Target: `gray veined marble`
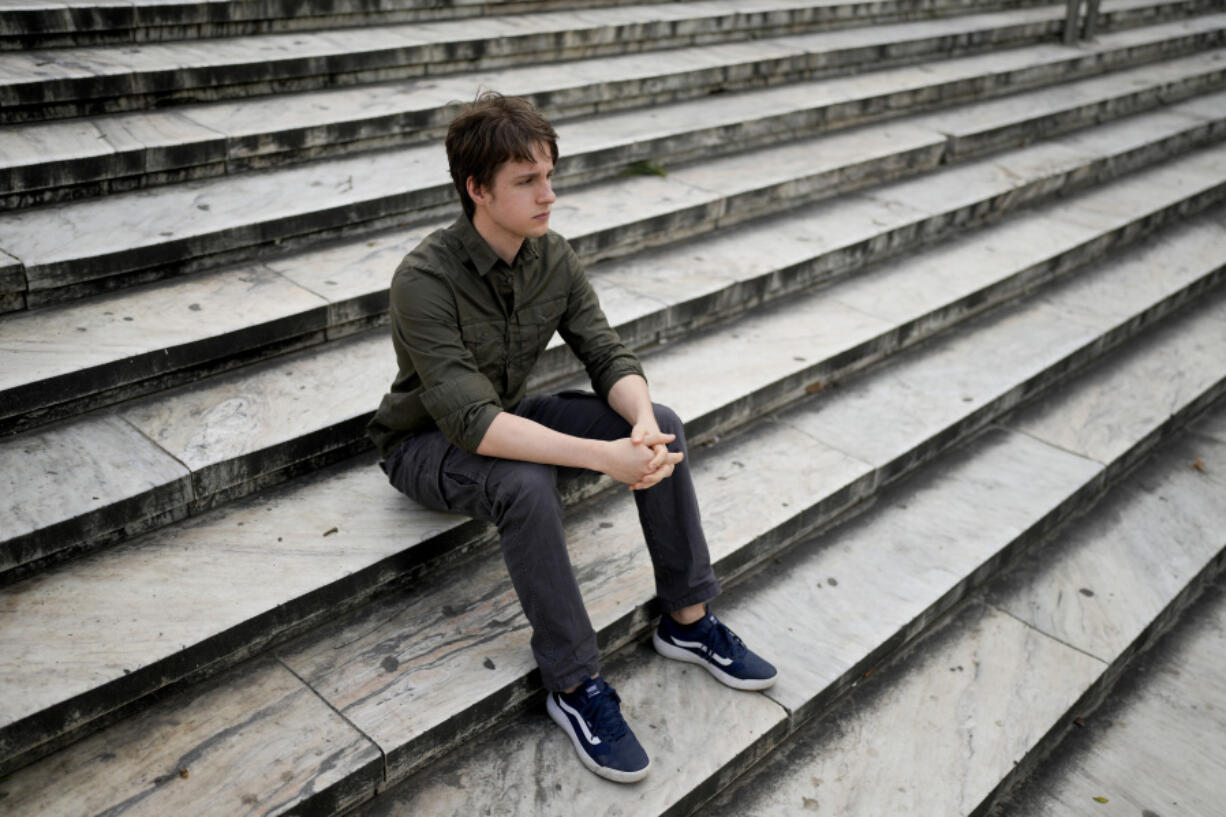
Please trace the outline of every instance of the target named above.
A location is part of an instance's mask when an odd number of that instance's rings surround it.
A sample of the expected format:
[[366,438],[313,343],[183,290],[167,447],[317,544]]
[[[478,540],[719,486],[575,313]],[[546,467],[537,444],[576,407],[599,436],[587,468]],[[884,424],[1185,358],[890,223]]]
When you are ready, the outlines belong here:
[[318,614],[319,600],[310,601],[311,592],[346,581],[359,593],[393,577],[381,564],[460,525],[463,519],[417,507],[389,486],[381,472],[370,459],[343,469],[322,472],[288,490],[276,491],[209,513],[73,562],[70,569],[42,573],[0,593],[0,723],[4,727],[48,709],[60,711],[72,726],[73,718],[90,718],[115,706],[104,686],[119,681],[149,692],[167,683],[161,662],[185,652],[204,662],[248,647],[246,641],[235,637],[233,629],[276,613],[283,619],[261,625],[273,637],[286,622]]
[[[1130,247],[1126,255],[1112,257],[1099,266],[1110,264],[1112,273],[1077,276],[1040,295],[1041,299],[1073,320],[1098,328],[1109,328],[1135,314],[1145,306],[1195,284],[1199,281],[1210,282],[1214,273],[1226,267],[1226,227],[1212,214],[1206,214],[1152,236],[1141,243]],[[1192,185],[1197,165],[1185,162],[1181,180]],[[1207,186],[1222,177],[1202,172],[1203,183]],[[1186,189],[1181,191],[1185,197],[1192,191]]]
[[[253,328],[290,319],[302,330],[323,329],[324,299],[257,264],[212,273],[208,273],[76,303],[7,317],[0,324],[0,389],[13,389],[55,379],[67,379],[91,369],[111,369],[110,375],[101,379],[111,388],[129,380],[156,375],[183,363],[183,357],[200,359],[184,348],[232,333],[246,332],[249,339]],[[31,397],[31,405],[40,405],[54,395],[42,393]],[[72,397],[78,389],[63,389]],[[274,330],[270,341],[280,334]]]
[[1209,817],[1220,814],[1226,791],[1226,764],[1222,759],[1221,736],[1226,730],[1226,685],[1220,668],[1226,660],[1226,596],[1220,579],[1183,617],[1136,669],[1130,669],[1103,707],[1086,721],[1087,728],[1072,732],[1057,751],[995,814],[999,817],[1053,817],[1089,811],[1109,817],[1176,814]]
[[[395,375],[395,358],[388,353],[388,339],[382,333],[340,341],[341,345],[303,352],[288,367],[281,361],[272,361],[209,381],[206,385],[164,393],[123,407],[122,416],[191,469],[198,500],[261,476],[304,455],[294,453],[294,442],[364,416],[373,408],[375,397],[385,391]],[[346,444],[355,436],[350,434],[339,441]],[[343,360],[343,374],[336,366]]]
[[1049,523],[1054,511],[1098,477],[1101,466],[1017,434],[994,430],[903,484],[878,496],[872,509],[780,558],[735,591],[720,610],[747,642],[778,663],[781,679],[767,694],[794,713],[803,712],[855,679],[848,674],[872,656],[879,646],[934,619],[966,591],[970,578],[997,561],[1018,540]]
[[1019,577],[1005,578],[993,586],[990,601],[1042,632],[1110,663],[1123,654],[1179,593],[1219,555],[1226,543],[1226,515],[1221,498],[1226,494],[1226,442],[1190,433],[1167,447],[1129,476],[1128,481],[1103,499],[1091,515],[1059,532],[1046,548],[1029,556]]
[[1011,617],[980,604],[971,604],[948,624],[921,643],[914,654],[874,676],[829,714],[807,726],[755,771],[745,784],[731,788],[703,810],[714,817],[751,814],[883,815],[887,814],[946,815],[971,814],[1102,672],[1104,664],[1039,633]]
[[0,796],[6,813],[15,817],[87,817],[122,813],[136,817],[188,814],[212,817],[285,814],[291,812],[330,813],[371,797],[381,774],[381,757],[377,749],[280,664],[263,659],[208,684],[174,696],[77,744],[71,751],[50,756],[19,774],[0,780]]
[[1096,332],[1068,321],[1042,305],[1025,304],[975,321],[958,332],[891,361],[870,376],[855,379],[828,393],[809,410],[786,413],[782,419],[820,440],[859,459],[893,470],[909,466],[918,454],[931,453],[931,445],[942,443],[942,435],[961,425],[974,422],[978,410],[1004,399],[1009,405],[1023,398],[1027,382],[1048,372],[1053,365],[1096,340]]
[[0,571],[127,527],[138,528],[145,519],[183,512],[193,493],[185,467],[120,418],[110,416],[96,416],[0,442]]
[[[1203,404],[1202,394],[1210,397],[1226,389],[1226,360],[1221,352],[1226,348],[1226,300],[1213,297],[1147,336],[1145,343],[1123,351],[1127,362],[1106,361],[1068,387],[1023,410],[1008,425],[1030,435],[1104,463],[1113,462],[1133,445],[1135,440],[1162,426],[1172,417],[1185,412],[1187,405]],[[1220,234],[1218,247],[1226,247],[1226,233]]]

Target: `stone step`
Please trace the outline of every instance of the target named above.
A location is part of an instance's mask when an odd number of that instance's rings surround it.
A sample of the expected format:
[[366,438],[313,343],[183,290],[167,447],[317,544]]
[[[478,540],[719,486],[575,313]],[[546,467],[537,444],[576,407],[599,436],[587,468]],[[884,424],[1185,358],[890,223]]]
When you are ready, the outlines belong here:
[[[991,429],[882,493],[869,511],[775,559],[717,601],[721,617],[780,667],[780,681],[764,694],[731,691],[695,668],[658,659],[647,644],[637,644],[602,670],[623,696],[625,712],[656,763],[647,780],[628,790],[595,778],[575,762],[569,742],[539,711],[539,695],[510,727],[438,760],[354,812],[357,817],[398,814],[711,814],[977,814],[1107,688],[1132,655],[1222,567],[1226,517],[1220,498],[1226,483],[1226,403],[1221,400],[1226,369],[1213,351],[1226,340],[1226,300],[1220,290],[1211,301],[1178,318],[1050,399],[1039,413],[1051,428],[1085,428],[1083,405],[1099,399],[1121,423],[1117,449],[1142,448],[1219,396],[1207,421],[1167,443],[1133,474],[1117,460],[1097,461],[1011,422]],[[438,688],[401,693],[372,726],[370,701],[351,702],[333,686],[342,669],[310,667],[324,655],[290,647],[280,659],[387,751],[381,732],[410,736],[409,702],[440,698]],[[395,658],[430,646],[393,638],[404,618],[340,631],[361,639],[344,654],[365,648],[362,662],[370,665],[376,645]],[[1218,380],[1205,392],[1157,386],[1168,375],[1195,369]],[[1046,566],[1070,552],[1085,552],[1078,568],[1010,569],[1018,555]],[[819,400],[798,424],[787,414],[778,422],[806,431],[822,423]],[[949,399],[940,383],[949,369],[921,378],[934,387],[920,399]],[[1156,554],[1152,540],[1180,533],[1171,554]],[[458,665],[453,677],[469,678],[481,669],[472,661]],[[858,431],[873,451],[877,427],[866,421]],[[1045,613],[1068,625],[1059,631],[1043,627]],[[897,395],[892,413],[904,419],[911,411]],[[1108,493],[1087,512],[1083,507],[1107,487]],[[451,620],[445,626],[469,631],[473,624]],[[1121,537],[1136,545],[1119,554]],[[1131,609],[1134,590],[1146,601]],[[1187,467],[1200,457],[1204,472]],[[474,650],[493,653],[487,641]]]
[[[1222,668],[1226,663],[1226,580],[1219,578],[1180,618],[1170,632],[1132,667],[1111,692],[1103,707],[1080,723],[1081,728],[1069,734],[1028,780],[1007,795],[1007,799],[991,811],[992,817],[1040,817],[1088,811],[1147,815],[1180,813],[1208,817],[1220,811],[1226,767],[1220,736],[1226,728],[1226,686],[1222,681]],[[1138,586],[1148,591],[1148,581]],[[1217,439],[1226,437],[1220,430]]]
[[[565,72],[549,65],[513,68],[476,77],[464,75],[180,107],[175,109],[4,127],[0,168],[0,208],[13,209],[386,147],[437,142],[454,112],[454,100],[469,98],[478,85],[532,98],[554,121],[652,102],[651,116],[602,116],[562,129],[566,155],[558,176],[589,180],[639,161],[670,162],[735,146],[740,148],[910,109],[1002,94],[1057,80],[1065,81],[1126,65],[1136,65],[1202,48],[1223,36],[1186,20],[1105,34],[1078,50],[1047,43],[984,55],[926,62],[924,68],[898,68],[796,86],[769,87],[738,95],[723,94],[714,108],[700,101],[659,108],[669,95],[685,97],[712,88],[710,73],[693,74],[696,59],[727,55],[724,76],[747,57],[743,46],[681,50],[647,60],[637,56],[604,58],[567,64]],[[655,71],[644,99],[645,71]]]
[[[861,684],[829,712],[802,726],[766,762],[704,809],[703,814],[786,813],[812,802],[819,813],[985,813],[1078,723],[1095,723],[1094,710],[1137,654],[1149,647],[1221,570],[1226,547],[1222,493],[1226,486],[1226,408],[1220,400],[1205,419],[1157,452],[1081,518],[1054,533],[1042,547],[1030,550],[1017,570],[996,579],[983,595],[970,600],[943,629],[916,647],[913,654]],[[818,595],[803,584],[845,565],[844,560],[818,558],[790,573],[770,572],[789,581],[786,611],[818,606],[836,594],[855,593],[864,608],[878,605],[909,577],[897,571],[848,591],[845,582]],[[1036,414],[1044,427],[1100,435],[1082,412],[1088,400],[1108,409],[1113,420],[1121,415],[1119,399],[1149,389],[1154,381],[1101,378],[1096,395],[1080,392],[1062,414],[1050,403]],[[1122,814],[1116,791],[1082,785],[1057,813],[1091,813],[1110,800]],[[1143,741],[1151,751],[1164,744],[1185,759],[1192,746],[1170,743],[1167,730],[1148,720]],[[1146,775],[1150,765],[1130,763],[1113,777],[1117,786]],[[947,570],[927,542],[918,543],[929,570]],[[1173,358],[1145,373],[1154,378],[1181,371]],[[1010,425],[1008,433],[1033,439],[1035,422]],[[782,694],[773,697],[798,721],[796,706]],[[1063,439],[1038,437],[1052,451],[1063,450]],[[750,625],[748,637],[764,638],[767,627]],[[1162,408],[1151,404],[1151,423],[1165,420]],[[766,606],[764,598],[752,597],[745,605]],[[1208,753],[1221,763],[1220,742]],[[1051,479],[1049,473],[1033,472],[1035,482]],[[1202,712],[1195,731],[1206,735]],[[1177,802],[1188,806],[1181,783]],[[1168,784],[1188,771],[1183,765]],[[779,650],[787,640],[775,637]]]
[[[1034,330],[1058,323],[1104,341],[1146,308],[1156,283],[1153,259],[1166,258],[1174,267],[1185,237],[1206,225],[1222,231],[1221,213],[1172,229],[1121,264],[1108,262],[1033,301],[979,318],[975,328],[908,353],[884,370],[822,394],[692,457],[717,569],[728,582],[720,613],[781,666],[781,682],[767,694],[733,693],[693,670],[659,660],[606,662],[605,671],[626,697],[626,710],[657,759],[656,771],[639,787],[612,789],[579,767],[563,737],[536,712],[498,732],[497,746],[477,737],[541,700],[533,678],[526,631],[496,553],[483,553],[464,567],[402,589],[271,654],[182,693],[1,781],[0,791],[15,814],[101,814],[122,804],[128,814],[336,813],[371,797],[385,776],[392,782],[416,770],[407,784],[384,793],[360,813],[541,813],[683,813],[703,802],[1012,558],[1127,472],[1128,453],[1197,414],[1226,384],[1226,363],[1217,352],[1226,338],[1226,291],[1218,288],[1064,387],[1075,408],[1053,405],[1037,413],[1065,413],[1055,428],[1078,423],[1086,394],[1096,393],[1117,409],[1119,459],[1101,463],[1009,425],[988,431],[891,486],[873,460],[904,461],[908,454],[880,457],[880,426],[867,421],[833,447],[809,435],[830,409],[854,416],[858,407],[887,412],[870,382],[897,381],[889,410],[935,453],[993,419],[969,419],[994,401],[1000,410],[1034,394],[1036,372],[1067,373],[1049,357],[1070,344]],[[568,519],[574,560],[606,653],[638,638],[649,624],[650,568],[633,539],[633,512],[619,491],[577,510]],[[1181,438],[1159,454],[1173,490],[1154,491],[1155,478],[1133,480],[1108,497],[1106,519],[1120,531],[1142,518],[1179,516],[1165,498],[1196,494],[1195,513],[1221,515],[1221,479],[1187,468],[1188,442]],[[980,641],[1004,650],[1026,631],[1014,621],[975,602],[959,619],[985,622]],[[779,548],[870,495],[877,499],[869,512],[785,554]],[[1226,437],[1195,445],[1209,475],[1226,469]],[[371,534],[364,512],[362,525],[337,532],[335,560]],[[257,556],[254,529],[244,529],[243,544],[209,564]],[[294,576],[308,558],[303,537],[293,558],[277,562],[280,576]],[[927,703],[899,711],[892,724],[907,724]],[[711,732],[712,710],[736,719]],[[821,623],[807,623],[798,609],[822,610]],[[469,745],[426,767],[439,754],[465,742]],[[371,505],[348,492],[347,508]],[[745,574],[748,565],[766,560],[762,572]],[[270,516],[253,505],[250,521]],[[1074,652],[1099,672],[1098,660]],[[1190,557],[1205,548],[1189,541]]]
[[[330,160],[273,172],[195,182],[97,200],[0,216],[5,251],[25,264],[25,291],[6,293],[13,306],[38,305],[173,274],[218,266],[237,258],[268,257],[290,245],[317,243],[329,237],[420,219],[455,208],[439,146],[429,146],[392,154]],[[624,252],[744,218],[903,173],[928,169],[941,159],[949,138],[930,120],[903,119],[868,133],[838,132],[761,152],[722,158],[660,177],[623,179],[571,196],[571,202],[558,207],[555,223],[565,227],[580,252],[591,258]],[[621,202],[603,215],[600,231],[585,232],[584,215],[571,209],[583,205],[586,195],[601,198],[623,196],[654,200],[644,213]],[[597,153],[609,147],[609,138],[575,122],[581,155],[584,141]],[[1023,108],[1000,133],[1025,134],[1031,119]],[[1222,36],[1222,14],[1189,22]],[[755,186],[742,169],[746,162],[765,164],[762,182]],[[1067,110],[1036,117],[1050,123],[1072,124]],[[662,137],[668,144],[684,144],[689,131]],[[1219,73],[1208,65],[1200,75],[1210,83]],[[639,114],[636,128],[659,128]],[[835,156],[846,156],[836,174],[830,164]],[[1188,79],[1183,92],[1203,80]],[[1131,97],[1124,95],[1143,105],[1146,94]]]
[[[10,0],[0,27],[0,51],[92,45],[159,42],[296,31],[321,31],[349,28],[481,18],[514,14],[587,10],[610,7],[625,8],[627,19],[640,10],[625,0],[516,0],[512,2],[486,2],[424,3],[389,0],[362,3],[219,0],[210,3],[162,2],[102,3],[79,4],[66,0],[32,0],[18,4]],[[719,11],[727,16],[720,30],[743,27],[753,15],[770,25],[845,25],[871,15],[873,19],[956,12],[967,9],[982,10],[991,4],[967,1],[873,4],[865,3],[741,3],[689,2],[691,18],[702,10]],[[696,32],[709,33],[694,25]]]
[[[489,529],[413,507],[388,488],[366,457],[262,497],[255,497],[26,579],[0,591],[0,612],[7,620],[3,654],[13,656],[0,744],[10,767],[30,760],[176,679],[217,670],[305,627],[332,619],[389,580],[420,569],[427,561],[478,553],[478,562],[463,568],[468,600],[485,597],[502,570],[496,554],[481,548]],[[941,395],[922,416],[907,397],[912,422],[884,424],[901,443],[893,450],[843,455],[792,432],[768,446],[757,437],[724,455],[700,476],[702,495],[723,514],[708,518],[707,529],[724,576],[731,576],[792,538],[1011,407],[1219,282],[1225,269],[1220,211],[1190,220],[1179,232],[1105,265],[1069,297],[1031,303],[1004,321],[993,315],[982,331],[968,332],[969,347],[995,356],[992,367],[973,366],[985,379],[949,391],[949,361],[937,357]],[[754,315],[729,329],[665,346],[646,360],[657,398],[673,404],[700,440],[703,433],[755,418],[788,398],[820,391],[844,373],[929,332],[945,313],[974,309],[975,293],[989,293],[996,282],[981,278],[1000,256],[995,242],[979,236],[929,251],[764,315]],[[609,559],[634,520],[620,490],[576,511],[568,529],[577,548],[594,547]],[[488,645],[494,652],[475,658],[504,668],[484,678],[479,697],[499,709],[526,691],[520,627],[516,625]],[[1061,224],[1087,225],[1087,240],[1118,213],[1119,196],[1085,209],[1074,203],[1012,244],[1031,250],[1035,233],[1059,231]],[[647,600],[605,599],[601,625],[606,642],[627,627],[641,625]],[[435,707],[442,722],[411,727],[439,742],[467,716]],[[758,481],[759,467],[742,472],[742,465],[765,456],[779,459],[785,482]],[[391,747],[396,767],[422,755],[420,745],[411,750]],[[1024,263],[1032,285],[1043,277],[1041,256]],[[514,600],[503,587],[493,605],[511,616]],[[436,616],[441,607],[432,599],[404,608]],[[719,370],[722,394],[694,375]],[[937,281],[954,269],[958,279],[944,278],[943,295],[915,281]],[[1109,275],[1113,298],[1105,298],[1092,284]],[[751,490],[754,502],[734,503],[726,492]],[[425,679],[408,666],[412,688],[424,690]],[[783,468],[798,456],[807,473]],[[954,260],[978,244],[981,257]],[[379,712],[383,706],[372,692],[363,700]],[[618,570],[650,570],[641,560]],[[1221,165],[1221,153],[1199,155]],[[1146,196],[1167,187],[1151,183]],[[747,344],[758,357],[746,360]]]
[[[15,122],[151,108],[165,105],[494,69],[784,35],[779,61],[796,64],[862,62],[881,49],[876,39],[852,28],[824,32],[824,13],[808,11],[830,7],[819,0],[759,0],[744,10],[724,3],[674,3],[502,16],[340,30],[324,33],[302,32],[187,42],[0,52],[0,122]],[[981,49],[1015,40],[1058,35],[1063,27],[1064,5],[998,11],[998,28],[985,37],[953,19],[916,22],[912,51],[960,44]],[[1104,29],[1153,21],[1156,0],[1119,0],[1105,5]],[[1216,7],[1214,0],[1164,0],[1157,4],[1172,15]],[[885,15],[906,4],[887,0]],[[930,0],[938,8],[950,6],[949,0]],[[954,3],[954,10],[972,10],[964,3]],[[857,24],[871,25],[871,12]]]
[[[362,427],[395,371],[381,330],[356,336],[43,431],[32,431],[0,443],[0,461],[12,461],[9,503],[0,512],[7,533],[0,547],[0,573],[113,542],[290,478],[367,447]],[[944,169],[938,173],[684,243],[592,267],[590,275],[611,320],[628,343],[641,350],[761,303],[801,294],[808,287],[1072,188],[1066,182],[1090,175],[1093,164],[1127,170],[1138,147],[1159,144],[1185,133],[1190,112],[1224,109],[1218,94],[1165,114],[1107,126],[986,160]],[[66,394],[102,383],[121,384],[147,366],[152,385],[179,376],[169,366],[196,356],[204,365],[182,367],[189,379],[208,369],[208,354],[261,342],[275,349],[320,338],[324,308],[317,298],[267,272],[198,278],[199,288],[161,287],[101,301],[89,319],[84,308],[66,309],[50,322],[43,311],[0,324],[13,355],[8,369],[27,378],[25,386],[8,386],[5,400],[20,409],[25,395]],[[905,331],[915,315],[899,315],[899,326],[863,329],[883,343],[896,331],[927,333],[961,318],[964,308],[1010,298],[1033,279],[1032,270],[1067,269],[1116,242],[1127,242],[1168,219],[1183,217],[1226,194],[1226,171],[1220,147],[1139,173],[1075,199],[1091,209],[1119,200],[1109,218],[1089,228],[1034,227],[1028,219],[1000,228],[1013,244],[1028,246],[1034,232],[1068,235],[1068,241],[1038,243],[1039,253],[1012,270],[987,267],[1002,284],[990,293],[963,292],[948,304],[939,286],[934,301],[916,285],[932,314]],[[380,289],[405,246],[394,242],[383,248],[356,247],[365,259],[328,254],[313,264],[320,275],[365,267],[365,282]],[[785,368],[762,380],[754,404],[759,408],[824,375],[821,363],[784,358]],[[556,337],[533,376],[536,387],[577,375],[580,367]],[[691,417],[691,435],[714,433],[745,409],[714,400]],[[877,353],[872,343],[855,352],[851,343],[835,368],[861,364]],[[73,480],[72,498],[46,502],[49,487]],[[233,324],[199,326],[183,320],[192,310]],[[73,466],[88,439],[91,467]],[[288,277],[315,293],[326,288],[290,273]],[[343,383],[331,375],[338,370],[350,373]]]
[[[5,408],[0,410],[0,429],[25,428],[225,367],[341,335],[385,319],[388,271],[422,236],[445,221],[297,255],[232,268],[109,296],[0,320],[0,372]],[[1016,142],[1172,100],[1222,80],[1223,51],[1218,50],[1140,69],[1132,69],[913,120],[932,139],[945,139],[944,156],[957,161],[1011,136]],[[631,236],[639,213],[608,205],[638,196],[672,200],[683,187],[663,181],[638,179],[577,193],[557,207],[559,219],[580,217],[568,232],[589,259],[598,252],[584,244],[594,236],[611,236],[623,225]],[[1218,94],[1189,101],[1170,110],[1201,120],[1221,121],[1226,101]],[[600,128],[577,122],[573,129],[562,128],[567,143],[590,147],[598,143]],[[878,91],[873,77],[857,80],[869,97]],[[641,343],[637,330],[622,325],[623,336],[636,345]],[[620,114],[616,124],[622,133],[634,120]],[[692,120],[700,112],[681,104],[679,112]],[[552,375],[565,373],[552,362],[545,362]],[[654,207],[647,215],[657,219],[661,214]],[[744,164],[731,160],[715,168]],[[734,105],[734,117],[747,115]],[[387,177],[371,170],[367,178]]]

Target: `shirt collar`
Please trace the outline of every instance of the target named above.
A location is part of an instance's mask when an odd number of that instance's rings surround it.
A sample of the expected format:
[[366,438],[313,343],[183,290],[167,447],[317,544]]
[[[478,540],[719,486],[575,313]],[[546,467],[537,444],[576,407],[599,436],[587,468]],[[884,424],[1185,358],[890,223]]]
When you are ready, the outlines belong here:
[[[475,228],[470,219],[462,213],[450,228],[472,261],[477,272],[481,275],[486,276],[501,259]],[[520,250],[515,259],[517,265],[537,258],[539,254],[536,244],[536,239],[529,238],[524,240]]]

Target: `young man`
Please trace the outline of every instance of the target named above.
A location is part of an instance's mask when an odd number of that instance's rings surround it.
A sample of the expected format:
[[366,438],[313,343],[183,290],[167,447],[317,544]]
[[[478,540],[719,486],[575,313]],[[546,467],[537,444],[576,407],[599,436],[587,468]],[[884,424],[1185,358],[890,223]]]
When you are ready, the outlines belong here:
[[[465,212],[450,227],[433,233],[404,258],[395,273],[390,293],[391,329],[400,372],[368,427],[383,456],[381,465],[394,487],[426,506],[495,522],[510,577],[533,630],[532,647],[548,695],[547,712],[568,733],[584,766],[608,779],[631,783],[647,774],[649,759],[620,714],[618,694],[599,676],[597,645],[566,550],[557,478],[584,469],[605,473],[632,489],[654,568],[658,600],[665,611],[652,641],[661,655],[702,665],[724,684],[743,689],[764,689],[775,681],[776,669],[754,654],[705,607],[720,590],[712,570],[686,461],[683,425],[669,408],[652,404],[640,364],[610,328],[573,250],[548,224],[555,197],[550,182],[558,154],[555,130],[527,101],[486,92],[453,121],[445,138],[450,170]],[[525,396],[527,375],[556,329],[586,367],[595,391]]]

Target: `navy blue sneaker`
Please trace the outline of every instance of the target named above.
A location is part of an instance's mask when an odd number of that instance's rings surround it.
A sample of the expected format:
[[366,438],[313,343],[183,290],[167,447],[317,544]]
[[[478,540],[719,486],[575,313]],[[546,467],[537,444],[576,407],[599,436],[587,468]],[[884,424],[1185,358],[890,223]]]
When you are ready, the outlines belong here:
[[572,693],[550,692],[547,699],[547,711],[569,736],[583,765],[601,777],[617,782],[635,782],[646,776],[651,764],[646,753],[620,713],[620,696],[601,678],[597,677],[584,682]]
[[677,624],[668,613],[663,615],[653,637],[653,644],[657,652],[666,657],[703,666],[718,680],[731,687],[744,690],[761,690],[773,685],[778,677],[776,668],[747,648],[740,638],[708,611],[703,619],[688,627]]

